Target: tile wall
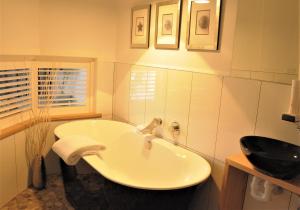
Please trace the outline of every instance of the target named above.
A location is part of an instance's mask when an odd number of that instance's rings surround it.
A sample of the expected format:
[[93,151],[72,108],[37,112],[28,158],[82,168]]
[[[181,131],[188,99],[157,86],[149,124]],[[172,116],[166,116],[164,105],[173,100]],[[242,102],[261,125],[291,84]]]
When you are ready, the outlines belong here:
[[[164,130],[165,138],[173,138],[169,133],[168,126],[171,122],[176,121],[180,123],[182,132],[178,140],[180,144],[184,145],[203,156],[211,163],[213,170],[211,181],[199,193],[199,201],[195,203],[195,210],[218,210],[218,200],[222,182],[225,156],[240,152],[239,145],[239,138],[244,135],[252,134],[261,135],[282,139],[295,144],[300,144],[299,136],[294,125],[280,120],[281,113],[287,112],[290,92],[290,86],[281,84],[213,75],[192,72],[116,63],[114,78],[113,115],[115,119],[136,124],[148,123],[154,117],[161,117],[164,122]],[[0,141],[0,207],[18,193],[23,191],[28,185],[28,169],[26,163],[24,150],[25,142],[25,135],[23,131]],[[297,210],[300,204],[299,197],[288,192],[274,196],[272,202],[263,203],[253,200],[247,192],[244,210]],[[48,173],[60,173],[58,160],[50,150],[54,137],[52,132],[46,155],[46,164]],[[53,129],[58,125],[64,122],[54,122]]]
[[[170,123],[176,121],[181,125],[181,134],[177,141],[181,144],[204,156],[212,164],[213,172],[205,197],[209,202],[203,203],[194,209],[213,210],[219,209],[217,203],[222,183],[224,163],[226,157],[231,154],[240,153],[239,138],[246,135],[261,135],[281,139],[291,143],[300,145],[300,140],[295,125],[281,120],[281,114],[287,112],[290,94],[290,86],[276,83],[198,73],[134,65],[119,63],[115,64],[113,114],[115,119],[137,124],[145,124],[155,117],[161,117],[163,121],[164,133],[165,138],[172,139],[169,130]],[[297,197],[286,191],[282,194],[273,197],[273,202],[263,203],[254,200],[247,194],[245,199],[244,210],[297,210],[295,202],[299,202]]]
[[[26,160],[25,147],[25,132],[23,131],[4,139],[0,141],[0,207],[6,203],[19,193],[25,190],[29,184],[29,172]],[[52,125],[51,135],[49,136],[49,140],[44,153],[46,164],[46,170],[48,174],[59,174],[60,172],[59,164],[57,156],[53,153],[50,149],[55,140],[53,133],[54,128],[60,124],[65,122],[53,122]]]

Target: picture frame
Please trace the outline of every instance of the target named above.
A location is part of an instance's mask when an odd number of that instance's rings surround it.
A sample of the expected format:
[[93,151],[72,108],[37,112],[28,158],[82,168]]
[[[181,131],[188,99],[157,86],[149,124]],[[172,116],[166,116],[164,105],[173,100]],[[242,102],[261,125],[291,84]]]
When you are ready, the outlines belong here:
[[188,0],[188,16],[187,33],[186,48],[189,50],[200,50],[215,51],[219,49],[219,34],[221,11],[221,0]]
[[180,32],[181,20],[181,0],[173,0],[169,1],[161,2],[156,3],[156,15],[155,38],[155,48],[158,49],[178,49],[179,47]]
[[151,10],[151,6],[150,4],[148,5],[144,5],[133,7],[131,10],[131,48],[145,48],[145,49],[149,48],[149,38],[150,26]]

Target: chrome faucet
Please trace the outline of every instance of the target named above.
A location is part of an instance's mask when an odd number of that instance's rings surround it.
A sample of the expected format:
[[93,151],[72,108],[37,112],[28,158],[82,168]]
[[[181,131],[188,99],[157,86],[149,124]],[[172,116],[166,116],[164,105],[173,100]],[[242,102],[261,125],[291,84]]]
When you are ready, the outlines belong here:
[[159,127],[161,124],[162,126],[162,119],[160,118],[154,118],[149,125],[148,125],[144,128],[139,131],[143,134],[153,134],[155,129]]
[[149,150],[152,148],[152,140],[153,140],[158,137],[162,137],[162,128],[160,127],[162,124],[162,119],[160,118],[154,118],[149,125],[148,125],[144,128],[139,130],[143,135],[145,143],[145,147],[148,151]]

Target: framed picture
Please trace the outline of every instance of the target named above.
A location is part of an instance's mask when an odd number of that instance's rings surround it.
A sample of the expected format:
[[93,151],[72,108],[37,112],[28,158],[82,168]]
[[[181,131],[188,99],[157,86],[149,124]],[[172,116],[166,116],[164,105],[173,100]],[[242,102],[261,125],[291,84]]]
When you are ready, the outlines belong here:
[[189,0],[189,13],[188,26],[186,46],[188,50],[218,50],[219,30],[220,15],[221,5],[221,0]]
[[157,3],[156,6],[156,19],[155,42],[155,48],[160,49],[178,49],[179,47],[180,26],[181,18],[181,0],[171,0],[173,1],[161,2]]
[[149,37],[150,21],[151,5],[145,5],[143,6],[139,6],[132,8],[131,13],[131,47],[134,48],[148,48],[149,46]]

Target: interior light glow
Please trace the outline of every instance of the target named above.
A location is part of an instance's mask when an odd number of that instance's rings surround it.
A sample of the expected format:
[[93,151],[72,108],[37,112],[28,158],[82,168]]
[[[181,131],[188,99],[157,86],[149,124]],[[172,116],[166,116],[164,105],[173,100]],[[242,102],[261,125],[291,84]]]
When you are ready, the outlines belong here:
[[153,100],[155,99],[156,87],[156,72],[152,71],[147,72],[137,71],[133,71],[131,72],[130,91],[130,99],[133,100]]

